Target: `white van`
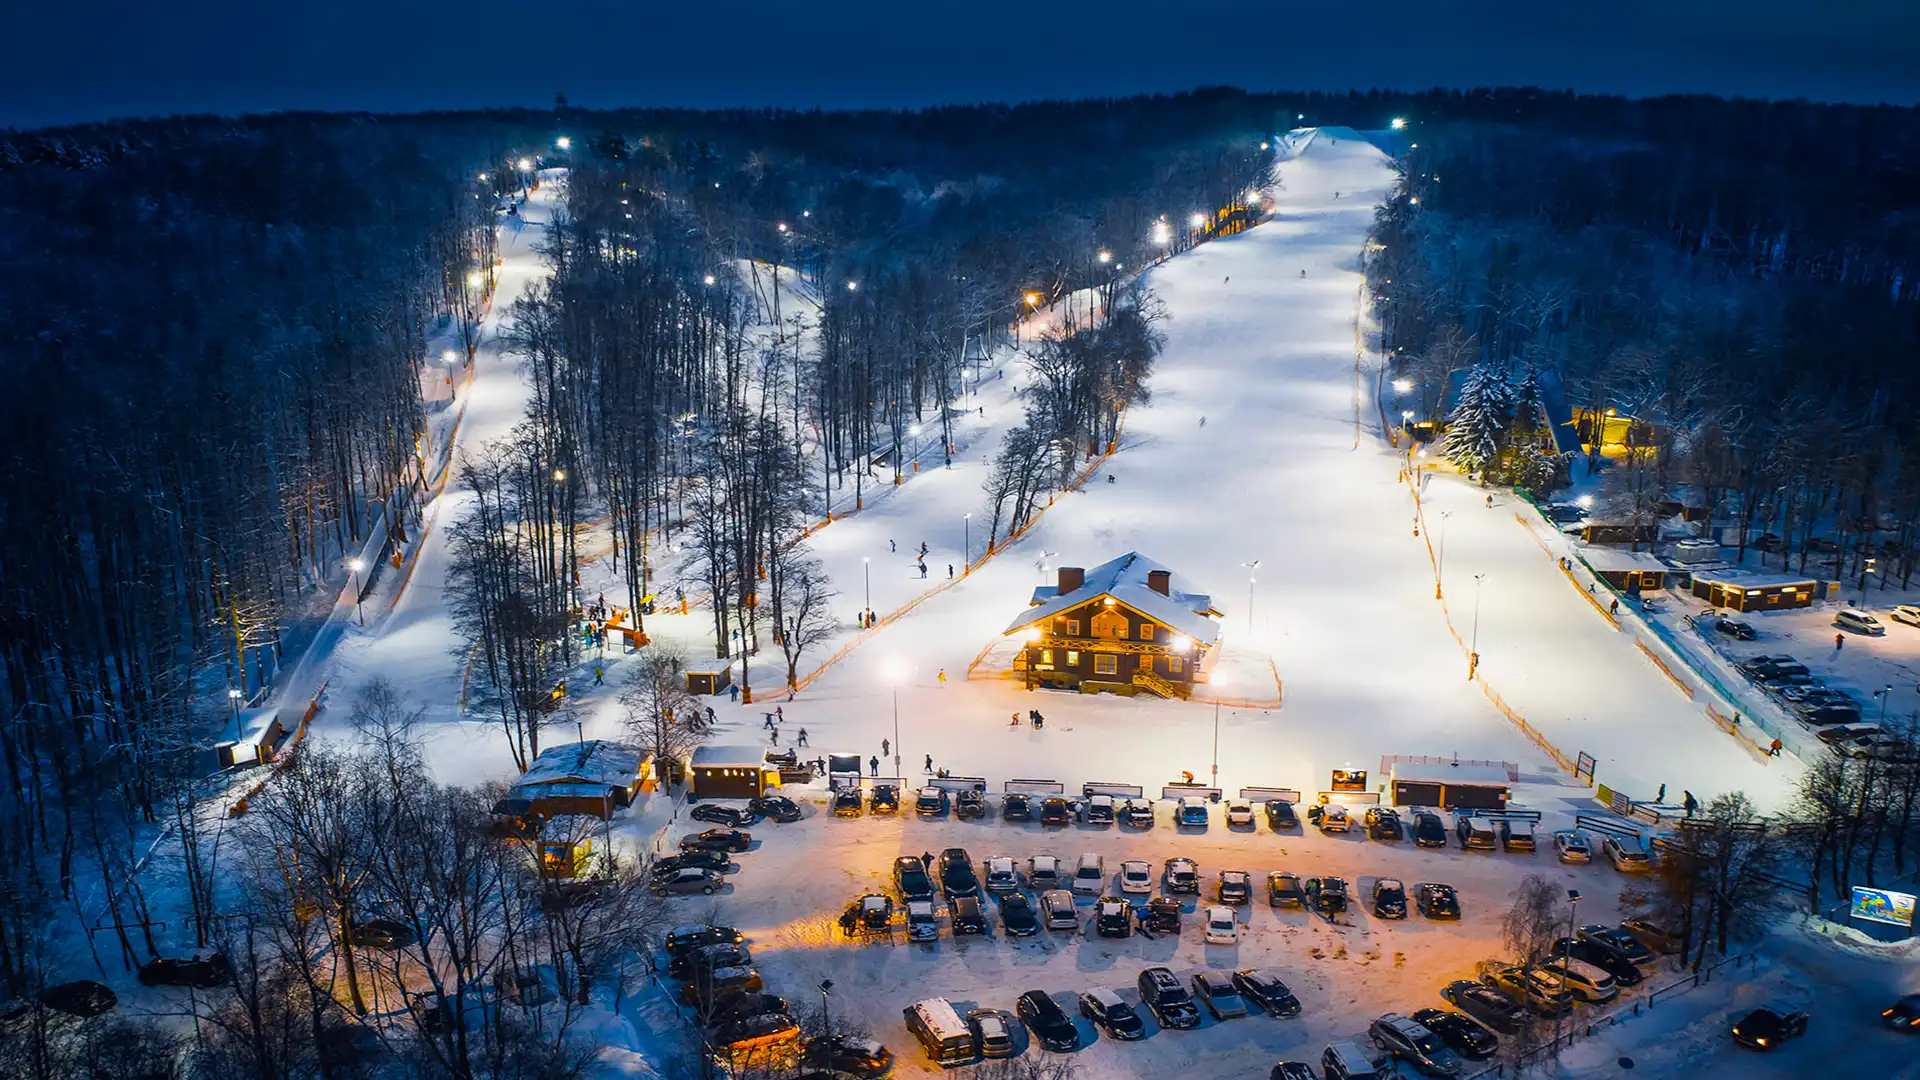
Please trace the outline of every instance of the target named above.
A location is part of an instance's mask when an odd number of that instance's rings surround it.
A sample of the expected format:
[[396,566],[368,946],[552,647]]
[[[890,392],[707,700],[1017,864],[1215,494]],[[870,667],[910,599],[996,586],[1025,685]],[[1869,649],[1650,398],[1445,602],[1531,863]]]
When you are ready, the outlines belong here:
[[907,1028],[918,1039],[930,1060],[942,1065],[973,1060],[977,1055],[973,1033],[946,998],[932,998],[915,1003],[903,1010]]
[[1049,930],[1077,930],[1080,926],[1073,895],[1065,889],[1055,889],[1044,892],[1041,896],[1040,904],[1045,924]]
[[1096,853],[1084,853],[1079,857],[1071,887],[1075,894],[1097,895],[1104,891],[1106,882],[1104,871],[1103,857]]
[[1587,962],[1572,958],[1555,957],[1537,967],[1552,980],[1563,980],[1568,992],[1583,1002],[1592,1004],[1605,1003],[1617,997],[1619,988],[1613,977],[1605,971]]
[[1377,1080],[1381,1075],[1370,1060],[1357,1046],[1350,1042],[1337,1042],[1329,1045],[1324,1051],[1321,1064],[1323,1073],[1327,1080]]
[[1847,609],[1836,613],[1832,625],[1843,630],[1871,636],[1885,635],[1885,626],[1870,614],[1857,610]]

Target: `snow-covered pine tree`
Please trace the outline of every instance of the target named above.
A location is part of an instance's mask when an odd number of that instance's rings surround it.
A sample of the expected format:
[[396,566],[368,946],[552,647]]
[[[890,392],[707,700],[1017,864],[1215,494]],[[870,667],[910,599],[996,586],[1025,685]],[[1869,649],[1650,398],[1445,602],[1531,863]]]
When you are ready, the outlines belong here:
[[1480,473],[1484,485],[1486,467],[1496,461],[1509,425],[1513,403],[1513,393],[1503,374],[1486,365],[1478,365],[1469,371],[1463,382],[1458,402],[1448,417],[1448,426],[1441,449],[1444,454],[1464,471]]

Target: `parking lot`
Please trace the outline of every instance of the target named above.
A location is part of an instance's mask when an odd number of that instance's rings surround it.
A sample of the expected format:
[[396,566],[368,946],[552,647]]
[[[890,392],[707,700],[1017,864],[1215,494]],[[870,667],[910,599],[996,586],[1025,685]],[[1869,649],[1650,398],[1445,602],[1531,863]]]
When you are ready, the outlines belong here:
[[[821,980],[832,978],[835,1019],[854,1019],[895,1051],[901,1075],[937,1075],[905,1028],[900,1010],[923,997],[947,997],[961,1012],[981,1006],[1011,1010],[1019,993],[1043,989],[1076,1017],[1075,994],[1106,987],[1138,1006],[1134,982],[1142,968],[1166,965],[1184,981],[1196,970],[1274,969],[1303,1005],[1299,1018],[1282,1020],[1260,1015],[1219,1022],[1206,1017],[1195,1031],[1160,1031],[1149,1017],[1142,1042],[1114,1043],[1081,1019],[1080,1065],[1085,1076],[1185,1075],[1262,1076],[1277,1059],[1315,1060],[1332,1038],[1365,1039],[1367,1024],[1380,1013],[1444,1006],[1436,990],[1452,979],[1474,977],[1476,961],[1503,955],[1498,925],[1519,879],[1534,872],[1582,891],[1579,922],[1617,922],[1620,875],[1604,862],[1571,867],[1557,863],[1545,832],[1537,854],[1460,851],[1452,837],[1445,850],[1369,840],[1358,821],[1348,834],[1323,835],[1311,827],[1275,834],[1260,814],[1251,828],[1228,828],[1217,805],[1206,829],[1175,829],[1171,803],[1159,803],[1155,828],[1140,831],[1115,825],[1054,828],[998,820],[998,797],[985,820],[922,819],[906,814],[834,819],[819,792],[801,800],[807,816],[795,824],[756,823],[753,844],[720,894],[677,901],[686,918],[726,922],[746,932],[769,991],[809,1005]],[[1083,851],[1103,855],[1112,895],[1122,860],[1147,860],[1157,876],[1166,858],[1185,855],[1200,864],[1202,893],[1186,897],[1180,933],[1112,939],[1092,936],[1093,895],[1078,896],[1081,928],[1014,940],[1002,933],[992,902],[988,936],[953,938],[943,912],[938,942],[910,945],[904,933],[847,939],[836,922],[846,904],[866,891],[892,894],[891,867],[896,856],[938,854],[949,847],[966,848],[979,868],[992,856],[1056,855],[1068,870]],[[1429,921],[1411,910],[1405,922],[1375,919],[1365,903],[1376,877],[1454,885],[1464,913],[1460,921]],[[1346,878],[1355,901],[1335,923],[1299,909],[1273,909],[1266,904],[1265,877],[1272,870]],[[1234,945],[1206,945],[1199,910],[1212,903],[1212,885],[1220,869],[1244,869],[1254,876],[1254,901],[1239,910],[1240,940]],[[1020,1032],[1021,1053],[1044,1053]]]

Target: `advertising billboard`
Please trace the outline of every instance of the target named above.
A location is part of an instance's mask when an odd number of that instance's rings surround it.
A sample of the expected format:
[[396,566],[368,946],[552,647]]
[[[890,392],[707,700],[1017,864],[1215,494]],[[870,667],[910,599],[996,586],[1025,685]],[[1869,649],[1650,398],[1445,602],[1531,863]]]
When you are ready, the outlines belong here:
[[1914,918],[1915,895],[1905,893],[1853,886],[1849,915],[1851,919],[1885,924],[1907,928],[1912,927]]

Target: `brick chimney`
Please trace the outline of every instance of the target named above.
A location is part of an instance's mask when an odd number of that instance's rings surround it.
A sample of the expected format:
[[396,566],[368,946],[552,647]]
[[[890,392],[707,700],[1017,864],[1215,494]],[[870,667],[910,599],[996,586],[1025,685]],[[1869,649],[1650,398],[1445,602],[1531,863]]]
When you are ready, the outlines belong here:
[[1170,571],[1162,569],[1149,571],[1147,582],[1150,589],[1164,596],[1170,596]]
[[1084,568],[1063,566],[1058,568],[1057,587],[1057,595],[1065,595],[1082,587],[1084,583]]

